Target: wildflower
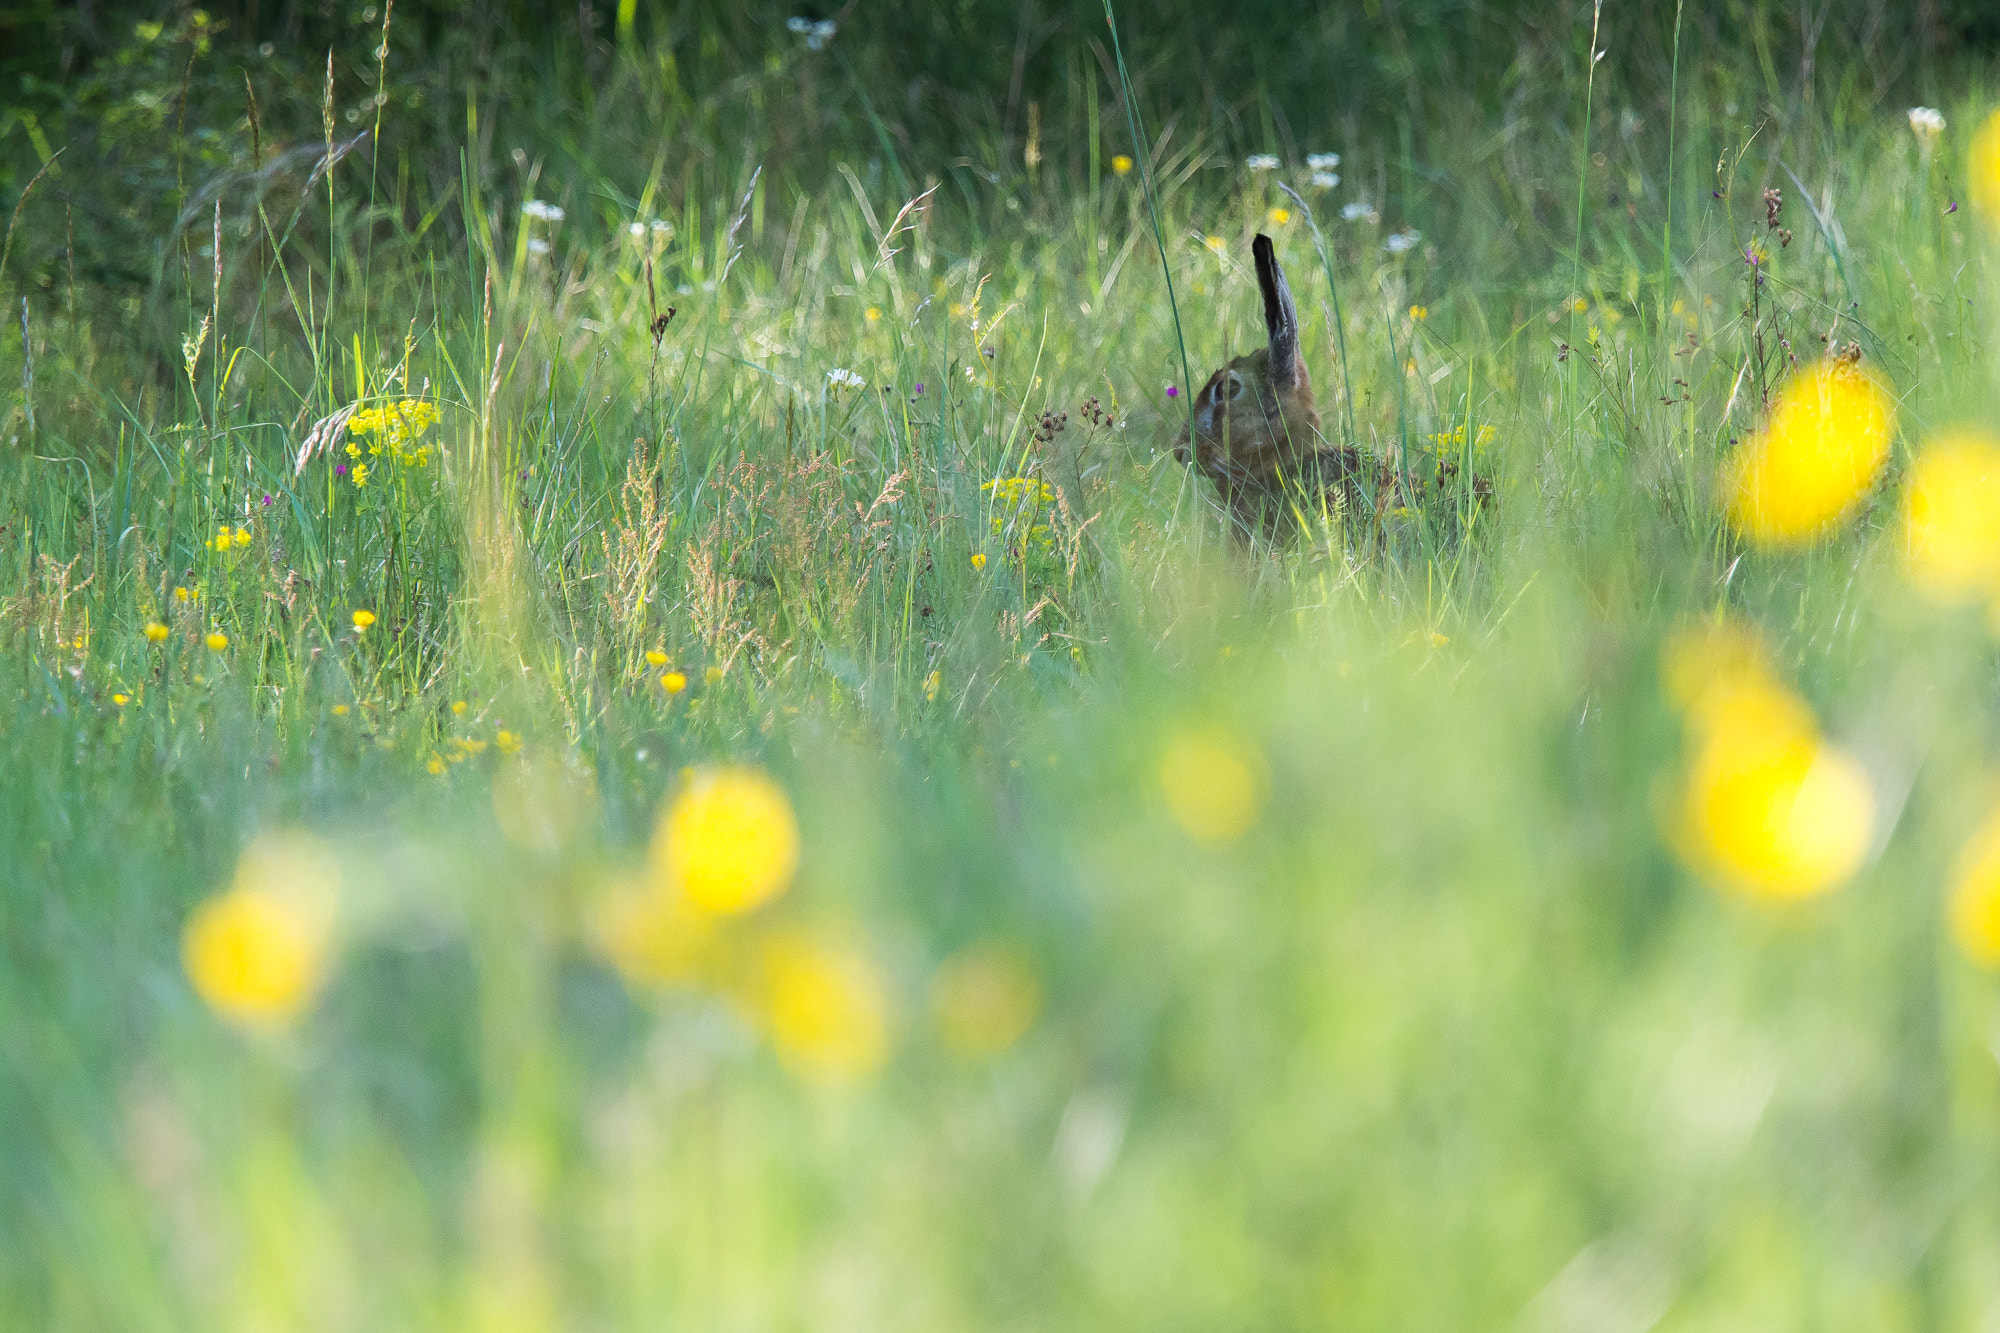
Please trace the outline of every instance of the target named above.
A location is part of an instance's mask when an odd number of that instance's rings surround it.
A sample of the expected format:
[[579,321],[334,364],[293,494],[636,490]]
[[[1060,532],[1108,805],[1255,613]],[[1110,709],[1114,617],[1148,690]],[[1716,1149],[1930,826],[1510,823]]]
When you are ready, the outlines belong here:
[[1267,171],[1277,169],[1280,165],[1280,160],[1276,156],[1267,154],[1257,154],[1249,156],[1246,160],[1246,166],[1253,171]]
[[1412,320],[1421,322],[1427,318],[1428,311],[1426,306],[1414,303],[1409,309],[1409,314]]
[[274,502],[273,497],[268,494],[263,494],[261,502],[263,507],[267,508],[272,506]]
[[1165,389],[1165,395],[1171,399],[1178,396],[1178,389],[1176,385],[1172,384],[1168,384]]
[[647,233],[645,222],[635,221],[628,225],[628,235],[636,239],[644,237]]
[[764,1014],[779,1061],[796,1074],[819,1082],[844,1083],[871,1075],[885,1062],[888,1049],[887,1000],[880,973],[863,957],[793,935],[771,941],[764,950]]
[[931,985],[931,999],[940,1035],[947,1049],[965,1058],[993,1057],[1009,1049],[1032,1028],[1041,1008],[1041,988],[1031,965],[1016,951],[994,943],[981,943],[954,954],[941,965]]
[[1970,194],[1975,208],[1992,227],[2000,230],[2000,110],[1988,117],[1974,136],[1969,152],[1968,170]]
[[1314,171],[1311,176],[1311,183],[1315,188],[1324,190],[1336,188],[1340,183],[1341,178],[1337,173],[1326,171]]
[[864,318],[867,322],[871,323],[879,321],[882,316],[882,312],[879,307],[870,305],[864,312]]
[[218,631],[207,635],[205,641],[206,645],[211,651],[220,652],[227,648],[229,642],[226,635]]
[[838,30],[837,24],[830,20],[815,20],[804,17],[793,17],[787,20],[787,29],[793,32],[805,36],[808,49],[815,52],[821,50],[826,42],[836,35]]
[[174,594],[176,600],[185,603],[195,600],[199,595],[198,590],[186,587],[175,587]]
[[1757,435],[1743,444],[1726,464],[1721,482],[1732,524],[1753,539],[1768,545],[1794,545],[1815,539],[1853,507],[1873,484],[1888,455],[1894,403],[1874,380],[1852,366],[1837,362],[1825,362],[1796,374],[1779,391],[1766,424]]
[[196,994],[222,1017],[247,1028],[281,1027],[300,1014],[321,985],[326,969],[333,903],[339,888],[338,868],[331,849],[315,839],[296,835],[259,838],[243,851],[231,887],[205,901],[189,917],[181,940],[184,969]]
[[497,733],[494,739],[495,748],[503,755],[511,756],[519,753],[523,745],[523,740],[518,734],[502,728]]
[[547,255],[552,251],[551,243],[545,239],[537,237],[527,240],[526,249],[529,254],[538,256]]
[[1342,155],[1336,152],[1308,154],[1306,160],[1309,170],[1316,172],[1330,171],[1339,166],[1342,160]]
[[347,715],[351,708],[346,704],[343,703],[334,705],[331,710],[332,714],[337,717]]
[[655,649],[646,651],[645,658],[648,664],[655,667],[665,666],[669,659],[667,654],[661,650]]
[[688,682],[686,675],[679,671],[669,671],[659,676],[659,682],[663,690],[669,695],[677,695],[686,689]]
[[827,372],[827,379],[830,386],[835,389],[848,388],[858,389],[865,386],[865,380],[855,372],[844,368],[835,368]]
[[334,475],[338,478],[343,478],[347,476],[349,470],[346,464],[342,463],[337,463],[334,470]]
[[921,397],[925,391],[925,386],[923,382],[919,382],[915,385],[913,397]]
[[1221,256],[1225,250],[1225,243],[1222,237],[1210,235],[1204,238],[1204,246],[1213,253]]
[[370,470],[366,463],[356,463],[352,473],[353,484],[358,488],[365,488]]
[[1111,164],[1114,174],[1121,176],[1127,174],[1133,169],[1134,161],[1129,155],[1117,154],[1111,158]]
[[970,558],[970,562],[975,572],[983,571],[987,561],[986,555],[982,552],[974,552]]
[[1421,235],[1416,229],[1406,229],[1392,234],[1385,240],[1383,248],[1392,255],[1402,255],[1412,250],[1420,243]]
[[724,679],[725,671],[722,666],[709,666],[704,673],[705,683],[711,686],[719,683]]
[[1954,939],[1963,953],[1974,962],[1986,968],[2000,968],[2000,812],[1994,812],[1969,840],[1960,854],[1954,870],[1949,903],[1950,922]]
[[1365,201],[1357,200],[1344,205],[1340,211],[1340,215],[1343,220],[1350,222],[1365,220],[1371,223],[1379,222],[1379,217],[1372,205]]
[[435,776],[445,774],[447,766],[442,756],[433,752],[426,765],[426,771]]
[[521,209],[522,214],[534,220],[552,223],[561,222],[566,216],[565,210],[559,206],[534,199],[523,202]]
[[150,642],[157,643],[162,642],[168,638],[170,632],[167,626],[158,622],[149,622],[144,629],[145,638]]
[[934,702],[941,688],[941,671],[935,669],[923,680],[922,687],[926,701]]
[[1261,756],[1224,731],[1214,729],[1179,734],[1169,741],[1161,757],[1157,778],[1170,815],[1189,836],[1202,843],[1217,845],[1238,839],[1256,819],[1265,798],[1266,785]]
[[364,632],[376,622],[377,617],[371,610],[363,609],[356,609],[352,615],[352,623],[357,633]]
[[[369,453],[378,455],[386,449],[395,461],[411,461],[411,446],[441,417],[437,404],[418,398],[404,398],[378,406],[359,410],[348,420],[349,435],[371,439]],[[347,450],[351,457],[359,457],[359,448],[350,440]]]
[[1939,110],[1927,107],[1917,106],[1909,108],[1907,115],[1911,129],[1917,135],[1918,139],[1927,144],[1941,134],[1945,127],[1945,119]]
[[1435,648],[1440,648],[1449,644],[1451,640],[1449,636],[1437,631],[1428,632],[1427,639],[1431,646]]
[[227,525],[223,525],[219,529],[215,538],[205,544],[212,549],[219,552],[224,552],[230,549],[232,545],[232,530]]
[[1932,439],[1914,461],[1904,493],[1902,525],[1905,569],[1916,584],[1941,601],[1954,601],[1971,596],[2000,597],[2000,441],[1975,431],[1949,431]]
[[1283,225],[1289,222],[1291,214],[1288,209],[1281,207],[1273,207],[1268,214],[1269,221],[1275,225]]
[[695,909],[674,885],[629,878],[615,884],[591,916],[591,934],[599,949],[632,988],[654,988],[685,984],[698,979],[715,954],[716,919]]
[[799,832],[790,802],[783,789],[759,769],[732,766],[695,774],[681,793],[665,806],[656,828],[650,857],[659,880],[679,887],[697,909],[718,915],[734,915],[752,911],[783,891],[796,871],[799,858]]
[[130,696],[122,692],[120,693],[115,693],[111,696],[113,704],[121,708],[127,705],[130,701]]

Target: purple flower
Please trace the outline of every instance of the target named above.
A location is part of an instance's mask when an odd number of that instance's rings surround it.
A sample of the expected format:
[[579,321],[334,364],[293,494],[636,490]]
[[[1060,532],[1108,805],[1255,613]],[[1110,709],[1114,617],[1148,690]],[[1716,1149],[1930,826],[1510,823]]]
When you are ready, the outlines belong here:
[[1178,396],[1178,390],[1177,386],[1171,384],[1166,387],[1166,393],[1169,398],[1173,398]]
[[262,495],[262,505],[269,508],[273,503],[273,498],[268,494]]
[[346,476],[348,471],[347,465],[343,463],[337,463],[335,470],[335,477],[342,477]]
[[921,396],[925,390],[924,383],[920,382],[915,385],[915,396]]
[[1747,263],[1753,267],[1757,266],[1761,263],[1763,256],[1757,252],[1754,247],[1746,247],[1744,251],[1744,256]]

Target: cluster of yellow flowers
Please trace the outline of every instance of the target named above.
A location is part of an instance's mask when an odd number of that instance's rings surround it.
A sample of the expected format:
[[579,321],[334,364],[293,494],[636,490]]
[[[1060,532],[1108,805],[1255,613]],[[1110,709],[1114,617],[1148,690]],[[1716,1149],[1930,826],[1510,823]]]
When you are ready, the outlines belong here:
[[[1053,534],[1049,524],[1040,520],[1043,514],[1055,501],[1055,494],[1050,483],[1031,477],[1011,477],[985,482],[980,489],[993,496],[997,502],[990,520],[991,531],[995,537],[1003,536],[1011,524],[1021,546],[1036,545],[1045,552],[1053,549]],[[983,567],[983,557],[974,556],[974,569]]]
[[1759,544],[1777,547],[1801,546],[1826,534],[1861,502],[1887,461],[1894,418],[1894,400],[1872,376],[1848,361],[1828,360],[1798,372],[1779,389],[1765,425],[1738,448],[1724,466],[1721,483],[1730,523]]
[[253,532],[247,525],[233,529],[228,525],[220,525],[215,537],[205,544],[210,548],[218,552],[224,552],[249,545],[253,539]]
[[352,437],[346,446],[346,453],[355,460],[350,476],[355,487],[365,488],[371,473],[370,463],[363,461],[364,445],[368,456],[385,456],[396,464],[420,468],[427,466],[431,457],[431,446],[415,443],[439,418],[440,412],[435,404],[424,399],[404,398],[376,407],[357,410],[349,420],[348,431]]
[[[1467,427],[1462,423],[1450,431],[1427,434],[1426,438],[1433,452],[1442,456],[1463,452],[1467,441]],[[1474,450],[1484,449],[1498,435],[1494,426],[1482,423],[1473,439]]]
[[1667,643],[1661,668],[1668,696],[1684,720],[1687,742],[1682,792],[1668,833],[1680,856],[1703,877],[1754,898],[1780,901],[1811,898],[1841,885],[1857,871],[1874,842],[1875,792],[1866,771],[1845,751],[1825,740],[1807,703],[1774,671],[1761,640],[1747,626],[1726,622],[1683,631]]

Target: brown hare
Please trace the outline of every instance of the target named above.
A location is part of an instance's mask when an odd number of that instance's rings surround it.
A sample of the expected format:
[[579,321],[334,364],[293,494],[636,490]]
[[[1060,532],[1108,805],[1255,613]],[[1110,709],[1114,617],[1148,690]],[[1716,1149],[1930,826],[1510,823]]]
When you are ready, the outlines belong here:
[[1193,463],[1212,480],[1243,535],[1276,536],[1295,514],[1312,515],[1339,505],[1351,521],[1372,521],[1375,496],[1387,491],[1390,478],[1369,467],[1358,450],[1324,440],[1309,375],[1301,355],[1296,307],[1269,236],[1257,234],[1253,247],[1268,336],[1267,346],[1235,358],[1212,375],[1190,404],[1190,416],[1175,440],[1175,459]]

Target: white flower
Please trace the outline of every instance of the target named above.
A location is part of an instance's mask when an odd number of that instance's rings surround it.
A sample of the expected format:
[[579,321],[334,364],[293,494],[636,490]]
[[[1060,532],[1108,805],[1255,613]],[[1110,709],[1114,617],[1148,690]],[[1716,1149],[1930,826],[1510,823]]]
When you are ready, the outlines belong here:
[[1267,171],[1277,169],[1280,165],[1280,160],[1276,156],[1267,154],[1256,154],[1246,158],[1246,166],[1252,171]]
[[1393,255],[1402,255],[1415,248],[1421,240],[1421,234],[1416,230],[1407,228],[1389,236],[1384,243],[1384,249]]
[[1341,164],[1342,159],[1340,153],[1317,153],[1308,155],[1306,160],[1308,168],[1315,172],[1329,171]]
[[674,225],[669,221],[662,219],[656,219],[650,225],[650,229],[655,235],[670,236],[674,230]]
[[547,240],[539,238],[530,238],[527,243],[527,252],[536,255],[548,255],[551,251],[551,245]]
[[1339,185],[1341,177],[1336,173],[1322,170],[1312,172],[1311,182],[1314,187],[1322,189],[1330,189]]
[[827,379],[830,387],[837,389],[846,388],[863,388],[865,383],[864,379],[853,371],[843,368],[835,368],[827,372]]
[[1339,213],[1342,219],[1350,222],[1365,220],[1371,223],[1379,222],[1379,217],[1372,205],[1365,201],[1353,201],[1343,206]]
[[1919,106],[1910,108],[1907,113],[1911,129],[1922,139],[1931,139],[1940,134],[1945,128],[1945,119],[1940,111],[1933,108]]
[[522,204],[521,211],[524,215],[537,220],[554,223],[562,221],[566,215],[562,207],[532,199]]
[[793,33],[802,35],[812,30],[814,21],[801,16],[795,16],[788,19],[786,23],[787,29]]
[[628,228],[628,234],[634,238],[642,238],[646,233],[646,224],[634,221]]
[[815,20],[801,16],[793,16],[786,21],[786,26],[789,31],[806,37],[808,49],[815,51],[821,50],[826,41],[835,36],[838,30],[836,22],[828,20]]

